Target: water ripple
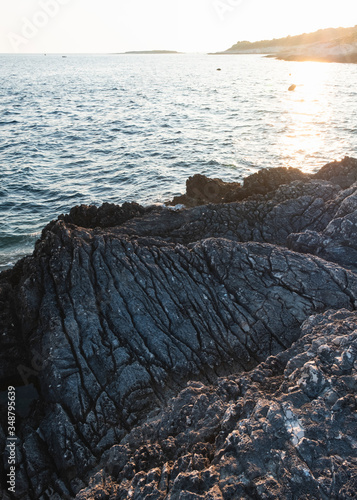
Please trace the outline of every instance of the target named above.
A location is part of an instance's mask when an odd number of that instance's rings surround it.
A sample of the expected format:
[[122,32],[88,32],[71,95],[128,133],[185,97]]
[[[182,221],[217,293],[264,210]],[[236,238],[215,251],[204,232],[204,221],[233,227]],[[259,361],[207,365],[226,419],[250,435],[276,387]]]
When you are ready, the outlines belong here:
[[[2,87],[0,91],[0,216],[0,269],[30,250],[39,232],[48,221],[79,203],[121,202],[135,200],[145,204],[163,201],[185,190],[185,178],[198,172],[230,181],[238,180],[262,167],[292,166],[313,172],[332,159],[357,154],[357,126],[355,118],[355,88],[349,83],[357,78],[357,66],[331,65],[306,66],[299,64],[265,59],[258,56],[225,56],[219,57],[179,55],[174,57],[72,56],[66,65],[56,56],[18,56],[0,56],[2,72]],[[293,79],[297,86],[296,91],[290,94],[287,90]],[[216,73],[217,64],[223,69]]]

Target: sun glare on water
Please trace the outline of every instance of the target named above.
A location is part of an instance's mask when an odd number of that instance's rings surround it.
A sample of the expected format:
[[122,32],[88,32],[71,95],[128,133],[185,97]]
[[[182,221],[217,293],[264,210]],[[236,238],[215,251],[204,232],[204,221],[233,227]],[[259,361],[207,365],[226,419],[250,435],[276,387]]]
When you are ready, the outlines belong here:
[[330,63],[308,62],[298,62],[292,64],[289,79],[296,87],[294,91],[286,92],[282,98],[283,118],[285,129],[280,139],[279,147],[285,149],[289,156],[301,159],[301,168],[306,171],[303,162],[304,156],[319,157],[325,146],[325,128],[333,119],[329,105],[329,93],[334,84],[329,80],[333,69]]

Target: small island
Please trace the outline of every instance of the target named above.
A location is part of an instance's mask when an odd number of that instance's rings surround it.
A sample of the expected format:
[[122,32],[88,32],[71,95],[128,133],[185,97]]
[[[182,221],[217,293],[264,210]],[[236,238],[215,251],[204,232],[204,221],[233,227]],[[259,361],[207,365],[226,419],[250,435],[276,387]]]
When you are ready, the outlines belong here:
[[215,54],[263,54],[280,60],[293,61],[313,61],[328,62],[351,63],[357,63],[357,25],[350,28],[332,28],[324,29],[311,33],[305,33],[300,35],[270,40],[263,40],[254,42],[244,41],[238,42],[225,51]]
[[166,50],[145,50],[141,51],[129,51],[124,53],[124,54],[131,55],[148,55],[155,54],[153,55],[164,54],[181,54],[181,52]]

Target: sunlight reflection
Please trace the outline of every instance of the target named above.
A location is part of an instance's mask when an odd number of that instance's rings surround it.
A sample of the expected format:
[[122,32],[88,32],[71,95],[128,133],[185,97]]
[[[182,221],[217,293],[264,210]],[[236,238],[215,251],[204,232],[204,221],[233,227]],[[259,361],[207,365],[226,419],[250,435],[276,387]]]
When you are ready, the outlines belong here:
[[330,84],[330,77],[333,69],[331,64],[312,62],[300,62],[291,64],[290,69],[289,81],[297,86],[293,92],[286,92],[281,100],[283,127],[278,146],[287,157],[293,158],[301,163],[301,168],[305,171],[310,171],[304,167],[304,157],[319,157],[324,150],[326,134],[326,130],[332,119],[328,96]]

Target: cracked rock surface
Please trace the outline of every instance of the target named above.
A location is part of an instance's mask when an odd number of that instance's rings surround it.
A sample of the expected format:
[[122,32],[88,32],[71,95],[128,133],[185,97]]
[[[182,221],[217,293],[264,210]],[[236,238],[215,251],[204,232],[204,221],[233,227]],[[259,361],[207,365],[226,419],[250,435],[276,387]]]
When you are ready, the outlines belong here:
[[[357,474],[356,381],[357,354],[356,333],[357,278],[356,265],[357,161],[349,158],[325,167],[312,178],[293,172],[294,180],[287,185],[276,181],[282,174],[267,172],[243,183],[251,189],[258,183],[259,193],[239,202],[206,205],[180,210],[125,204],[121,207],[107,204],[99,208],[81,206],[47,225],[32,255],[0,275],[1,364],[0,377],[3,392],[9,384],[16,386],[18,400],[16,498],[23,499],[116,499],[353,498]],[[0,448],[4,457],[1,494],[5,495],[7,470],[6,407],[1,412]]]
[[342,310],[311,317],[303,323],[300,338],[290,349],[271,357],[247,374],[219,378],[214,386],[192,381],[166,408],[130,433],[119,445],[112,447],[103,460],[104,467],[91,478],[89,487],[81,491],[76,498],[82,500],[94,498],[131,499],[149,498],[162,499],[236,499],[355,498],[357,483],[357,421],[356,416],[357,314]]

